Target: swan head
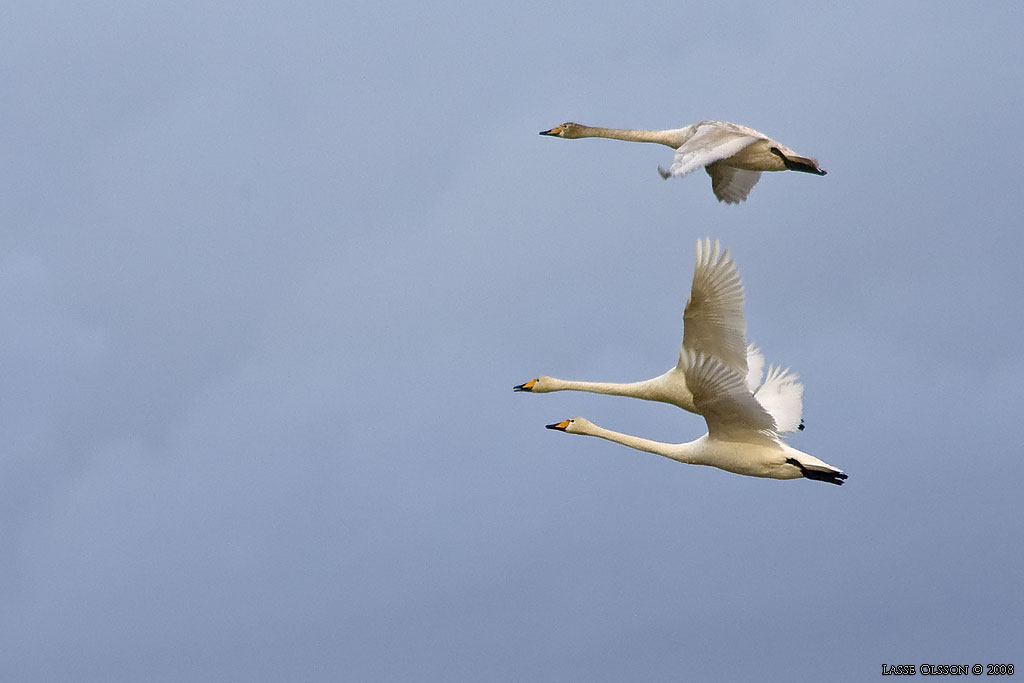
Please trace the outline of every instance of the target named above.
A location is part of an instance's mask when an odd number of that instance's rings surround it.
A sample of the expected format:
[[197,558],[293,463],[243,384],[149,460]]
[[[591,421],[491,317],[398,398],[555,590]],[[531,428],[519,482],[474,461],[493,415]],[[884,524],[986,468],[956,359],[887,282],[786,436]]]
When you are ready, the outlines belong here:
[[568,433],[585,434],[592,425],[587,419],[580,417],[576,417],[557,423],[544,426],[548,429],[562,431]]
[[548,393],[556,390],[552,383],[553,378],[545,376],[540,377],[530,380],[522,384],[513,387],[514,392]]
[[541,131],[540,135],[552,136],[571,139],[580,137],[580,133],[582,128],[581,124],[571,122],[567,122],[546,131]]

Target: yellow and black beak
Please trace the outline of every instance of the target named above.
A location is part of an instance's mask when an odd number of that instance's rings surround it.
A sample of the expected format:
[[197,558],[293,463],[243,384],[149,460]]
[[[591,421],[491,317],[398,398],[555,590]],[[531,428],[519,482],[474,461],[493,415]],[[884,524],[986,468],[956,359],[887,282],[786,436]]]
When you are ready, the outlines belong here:
[[534,379],[527,382],[513,387],[513,391],[518,392],[531,392],[537,380]]
[[570,421],[568,419],[556,424],[544,425],[548,429],[563,431],[566,431],[569,425]]
[[558,136],[562,133],[563,125],[559,125],[547,131],[542,131],[538,134],[549,136]]

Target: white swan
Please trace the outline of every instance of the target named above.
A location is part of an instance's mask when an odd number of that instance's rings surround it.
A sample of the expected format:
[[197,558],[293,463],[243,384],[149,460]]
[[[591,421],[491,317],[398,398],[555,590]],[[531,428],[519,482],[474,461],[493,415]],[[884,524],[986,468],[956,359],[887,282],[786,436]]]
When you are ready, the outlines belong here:
[[550,429],[602,438],[636,449],[657,454],[683,463],[711,466],[741,475],[779,479],[807,478],[842,485],[847,476],[843,471],[784,443],[773,428],[772,416],[751,396],[742,376],[726,367],[715,358],[683,349],[681,362],[698,411],[705,417],[709,432],[695,441],[679,444],[662,443],[601,428],[580,417],[545,426]]
[[741,125],[721,121],[705,120],[678,129],[656,130],[614,129],[587,126],[572,122],[564,123],[539,134],[570,139],[597,137],[620,140],[663,144],[676,150],[673,163],[668,170],[658,169],[663,178],[682,176],[702,166],[711,177],[713,190],[718,200],[730,204],[743,201],[758,180],[762,171],[781,171],[788,170],[827,175],[815,159],[802,156],[758,131]]
[[687,349],[717,358],[728,368],[746,379],[747,387],[774,419],[774,428],[781,433],[804,428],[800,419],[803,388],[795,374],[772,366],[762,384],[764,358],[754,345],[746,346],[743,307],[743,290],[735,261],[729,257],[728,248],[722,253],[719,243],[706,239],[697,242],[696,262],[690,296],[684,311],[684,331],[679,362],[664,374],[644,381],[625,383],[575,381],[543,376],[513,387],[514,391],[541,393],[570,390],[629,397],[667,403],[691,412],[698,412],[684,373],[683,354]]

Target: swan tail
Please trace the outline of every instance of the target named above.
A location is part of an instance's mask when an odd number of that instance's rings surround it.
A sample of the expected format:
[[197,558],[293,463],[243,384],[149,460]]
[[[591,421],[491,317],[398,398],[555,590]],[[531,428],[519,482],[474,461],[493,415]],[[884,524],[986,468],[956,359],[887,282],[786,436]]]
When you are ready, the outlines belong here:
[[815,159],[784,153],[777,148],[772,147],[770,151],[781,158],[787,170],[810,173],[823,176],[828,172],[821,168]]

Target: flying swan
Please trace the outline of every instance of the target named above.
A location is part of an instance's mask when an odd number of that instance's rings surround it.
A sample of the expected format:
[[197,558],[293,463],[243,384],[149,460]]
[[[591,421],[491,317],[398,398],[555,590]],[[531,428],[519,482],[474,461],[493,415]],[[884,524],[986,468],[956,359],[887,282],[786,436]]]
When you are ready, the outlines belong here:
[[713,357],[683,348],[680,361],[697,410],[705,417],[709,432],[695,441],[679,444],[658,442],[605,429],[579,417],[545,426],[553,430],[598,437],[639,450],[656,454],[687,464],[710,466],[741,475],[779,479],[805,478],[841,485],[847,477],[843,471],[783,442],[775,429],[772,417],[748,390],[743,377]]
[[671,404],[688,411],[699,413],[693,394],[686,377],[684,360],[687,350],[716,358],[728,369],[745,380],[746,388],[773,419],[773,429],[781,433],[804,428],[801,420],[803,387],[795,374],[777,367],[770,367],[763,381],[764,357],[754,345],[746,346],[743,307],[743,289],[735,261],[729,257],[729,249],[721,250],[719,242],[706,239],[697,241],[696,262],[690,295],[683,312],[684,331],[678,363],[662,375],[647,380],[627,383],[575,381],[541,376],[514,387],[514,391],[540,393],[569,390],[629,397]]
[[815,159],[799,155],[791,149],[761,133],[745,126],[721,121],[705,120],[678,129],[658,130],[613,129],[588,126],[572,122],[564,123],[539,134],[570,139],[596,137],[628,141],[658,143],[675,149],[674,161],[668,170],[658,169],[663,178],[686,175],[702,166],[711,177],[713,191],[719,201],[731,204],[743,202],[763,171],[781,171],[788,170],[827,175]]

